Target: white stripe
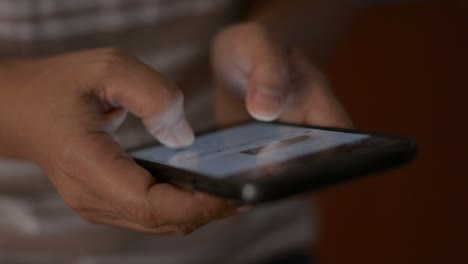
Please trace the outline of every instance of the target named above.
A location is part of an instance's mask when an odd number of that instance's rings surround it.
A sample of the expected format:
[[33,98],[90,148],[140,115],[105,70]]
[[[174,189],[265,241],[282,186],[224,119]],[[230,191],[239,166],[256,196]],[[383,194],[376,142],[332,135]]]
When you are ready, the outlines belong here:
[[89,9],[100,9],[117,8],[123,4],[128,3],[137,3],[141,5],[145,5],[168,6],[172,5],[199,6],[218,6],[227,2],[224,0],[154,0],[0,0],[0,17],[9,18],[24,19],[33,16],[42,17],[46,17],[63,12],[74,12]]
[[[200,14],[209,11],[218,9],[226,6],[229,1],[223,0],[215,0],[205,1],[175,1],[170,5],[162,7],[155,3],[130,10],[110,9],[100,13],[87,15],[85,14],[59,18],[54,17],[33,22],[19,21],[7,21],[0,24],[0,38],[20,41],[41,40],[54,39],[89,33],[112,31],[117,31],[140,25],[156,23],[175,16],[179,16],[187,13],[194,14]],[[42,6],[41,10],[45,12],[53,8],[50,6]],[[106,0],[105,2],[110,2],[110,0]],[[104,4],[103,0],[100,1]]]

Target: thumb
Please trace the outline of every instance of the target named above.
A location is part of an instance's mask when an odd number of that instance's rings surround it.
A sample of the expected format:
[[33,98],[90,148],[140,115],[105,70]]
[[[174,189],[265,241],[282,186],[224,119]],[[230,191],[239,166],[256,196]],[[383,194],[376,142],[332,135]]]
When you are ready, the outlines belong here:
[[250,115],[256,119],[263,121],[271,121],[277,119],[280,115],[286,102],[288,96],[289,74],[286,60],[282,58],[273,50],[262,49],[264,53],[255,55],[253,63],[254,66],[249,78],[246,99],[246,106]]
[[151,134],[166,146],[175,148],[189,145],[193,143],[194,139],[194,134],[192,129],[186,119],[183,108],[183,95],[176,85],[159,73],[130,56],[124,55],[119,64],[114,63],[105,81],[104,87],[105,91],[106,99],[114,105],[118,105],[124,107],[137,116],[142,119],[145,126]]
[[271,121],[279,117],[286,102],[288,95],[288,88],[290,81],[289,62],[287,53],[273,41],[269,35],[260,25],[250,23],[233,26],[228,28],[219,35],[215,44],[216,67],[231,69],[222,71],[223,75],[228,75],[232,78],[224,78],[228,80],[235,78],[238,79],[246,78],[242,81],[238,81],[236,87],[242,91],[245,91],[245,100],[247,109],[250,115],[258,120],[267,121]]

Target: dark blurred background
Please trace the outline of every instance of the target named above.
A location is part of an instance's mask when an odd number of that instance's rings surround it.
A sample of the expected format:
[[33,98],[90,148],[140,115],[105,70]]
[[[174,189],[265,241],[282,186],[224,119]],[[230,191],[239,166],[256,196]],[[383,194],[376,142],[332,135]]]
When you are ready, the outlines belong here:
[[468,263],[468,102],[468,8],[462,9],[466,2],[444,1],[433,1],[424,3],[402,4],[363,9],[359,12],[350,31],[334,56],[331,63],[325,67],[336,93],[348,109],[358,128],[375,131],[390,131],[413,136],[421,146],[417,159],[408,167],[372,178],[323,191],[318,195],[322,212],[321,227],[321,239],[318,250],[321,264],[336,263]]

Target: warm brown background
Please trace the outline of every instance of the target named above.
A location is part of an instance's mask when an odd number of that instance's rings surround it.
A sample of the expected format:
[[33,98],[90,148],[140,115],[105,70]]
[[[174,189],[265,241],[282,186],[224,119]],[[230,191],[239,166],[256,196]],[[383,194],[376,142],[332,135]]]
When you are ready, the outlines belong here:
[[323,209],[321,242],[319,250],[321,263],[327,264],[332,263],[468,263],[468,52],[468,10],[463,11],[459,6],[443,2],[386,7],[361,11],[347,39],[327,69],[333,86],[353,117],[357,126],[362,129],[402,133],[415,137],[420,145],[420,151],[417,159],[411,166],[373,178],[330,189],[319,194],[319,200]]

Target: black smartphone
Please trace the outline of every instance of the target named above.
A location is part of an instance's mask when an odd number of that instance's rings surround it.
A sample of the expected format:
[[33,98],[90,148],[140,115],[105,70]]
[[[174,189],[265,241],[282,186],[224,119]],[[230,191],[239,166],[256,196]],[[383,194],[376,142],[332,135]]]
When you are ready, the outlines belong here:
[[297,194],[314,191],[327,186],[349,181],[380,171],[403,165],[412,159],[416,152],[416,143],[411,139],[406,137],[341,129],[307,126],[300,126],[278,123],[268,123],[254,121],[198,135],[193,145],[182,149],[171,149],[161,145],[148,146],[131,150],[130,154],[138,164],[145,168],[159,180],[190,187],[196,190],[249,203],[257,203],[280,199]]

